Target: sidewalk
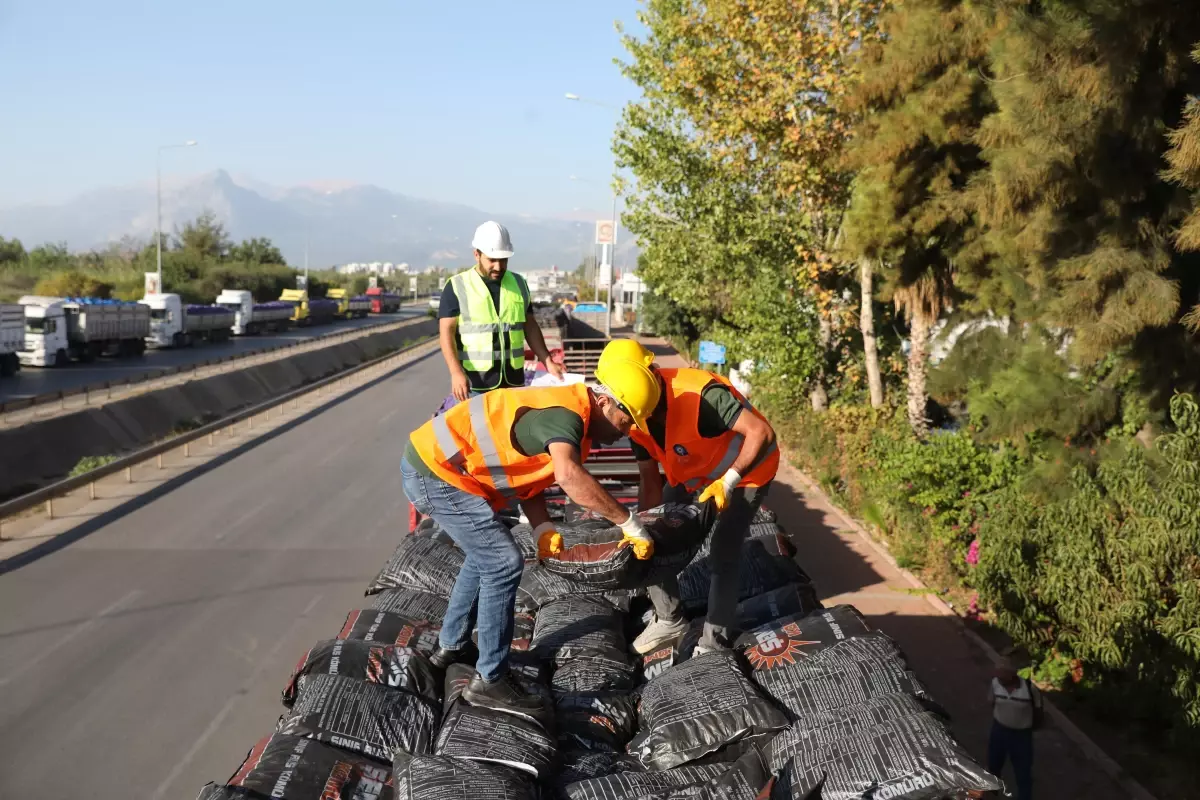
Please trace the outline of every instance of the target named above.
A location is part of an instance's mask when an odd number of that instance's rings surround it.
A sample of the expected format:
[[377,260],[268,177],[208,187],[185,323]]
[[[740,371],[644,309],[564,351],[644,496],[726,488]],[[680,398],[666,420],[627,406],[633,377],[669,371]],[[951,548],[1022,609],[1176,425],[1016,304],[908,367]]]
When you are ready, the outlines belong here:
[[[971,754],[985,767],[991,712],[988,699],[992,665],[987,655],[968,636],[957,619],[940,614],[862,535],[848,528],[826,497],[789,464],[782,462],[767,502],[798,549],[797,561],[811,575],[825,606],[847,603],[859,609],[873,625],[898,641],[915,671],[951,716],[954,733]],[[1117,800],[1130,795],[1096,766],[1049,718],[1045,728],[1035,735],[1035,795],[1069,800]],[[666,368],[688,365],[662,338],[638,337],[641,342],[656,354],[656,363]],[[1004,773],[1011,786],[1012,775],[1010,768]]]
[[[992,666],[988,656],[970,639],[957,619],[942,615],[904,580],[899,571],[885,560],[860,534],[846,528],[837,512],[819,491],[811,489],[798,470],[782,462],[768,501],[798,549],[797,560],[811,576],[825,605],[844,603],[856,606],[873,625],[895,639],[908,657],[913,669],[951,716],[954,734],[980,763],[985,765],[991,713],[988,697]],[[1130,795],[1104,773],[1047,718],[1046,727],[1035,735],[1035,791],[1037,796],[1067,799],[1116,800]],[[1011,786],[1011,769],[1005,775]]]

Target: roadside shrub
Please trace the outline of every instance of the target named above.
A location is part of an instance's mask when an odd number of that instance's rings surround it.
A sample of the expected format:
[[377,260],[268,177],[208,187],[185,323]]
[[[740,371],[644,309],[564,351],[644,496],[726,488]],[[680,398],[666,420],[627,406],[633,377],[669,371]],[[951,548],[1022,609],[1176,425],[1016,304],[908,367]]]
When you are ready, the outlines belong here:
[[998,624],[1034,653],[1039,678],[1105,688],[1098,696],[1124,713],[1172,723],[1171,738],[1197,735],[1185,728],[1200,728],[1200,411],[1193,397],[1180,394],[1170,404],[1176,432],[1161,436],[1151,452],[1129,440],[1111,444],[1094,468],[1074,466],[1068,486],[1050,494],[1037,480],[1027,480],[1003,490],[980,529],[979,562],[973,578],[982,600],[994,610]]

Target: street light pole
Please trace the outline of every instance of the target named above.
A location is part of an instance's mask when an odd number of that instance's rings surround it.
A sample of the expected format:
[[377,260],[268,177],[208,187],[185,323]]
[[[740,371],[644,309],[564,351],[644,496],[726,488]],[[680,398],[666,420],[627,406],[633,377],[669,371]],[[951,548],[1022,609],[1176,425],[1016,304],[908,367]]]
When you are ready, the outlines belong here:
[[162,266],[161,229],[162,224],[161,205],[161,155],[163,150],[175,148],[192,147],[198,143],[194,140],[190,140],[184,143],[158,146],[156,154],[156,268],[159,293],[163,291]]

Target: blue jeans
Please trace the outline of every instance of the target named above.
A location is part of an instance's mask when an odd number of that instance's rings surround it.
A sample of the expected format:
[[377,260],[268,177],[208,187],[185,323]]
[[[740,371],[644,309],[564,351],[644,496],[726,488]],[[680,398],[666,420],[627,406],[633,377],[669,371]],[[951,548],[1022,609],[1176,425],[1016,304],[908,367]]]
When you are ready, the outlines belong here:
[[485,499],[465,492],[439,479],[420,475],[406,460],[402,460],[401,473],[405,495],[419,512],[433,518],[466,555],[451,592],[439,642],[443,648],[457,650],[469,644],[472,608],[478,603],[478,657],[476,670],[486,681],[493,681],[506,674],[514,627],[514,604],[524,565],[522,554],[511,533]]
[[988,771],[999,777],[1007,760],[1011,760],[1016,784],[1016,796],[1018,800],[1032,800],[1033,729],[1012,729],[993,720],[988,749]]

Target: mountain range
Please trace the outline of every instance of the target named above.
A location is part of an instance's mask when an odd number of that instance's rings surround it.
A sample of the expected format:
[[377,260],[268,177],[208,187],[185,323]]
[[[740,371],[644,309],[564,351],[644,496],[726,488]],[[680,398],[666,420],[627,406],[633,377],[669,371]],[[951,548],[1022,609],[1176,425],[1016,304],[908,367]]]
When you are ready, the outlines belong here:
[[[494,218],[510,228],[516,253],[511,264],[518,270],[538,270],[554,265],[570,270],[593,251],[594,226],[592,222],[487,212],[464,205],[419,199],[367,184],[330,183],[278,188],[220,170],[163,187],[163,229],[167,232],[207,210],[217,215],[233,240],[265,236],[273,241],[292,265],[303,265],[306,251],[313,268],[356,262],[390,261],[415,267],[464,265],[472,260],[471,236],[478,223]],[[72,251],[102,248],[127,236],[151,242],[155,226],[155,186],[135,185],[94,190],[57,205],[25,205],[0,210],[0,235],[21,240],[29,248],[45,243],[65,242]],[[616,262],[618,267],[636,261],[636,246],[628,232],[621,228]]]

